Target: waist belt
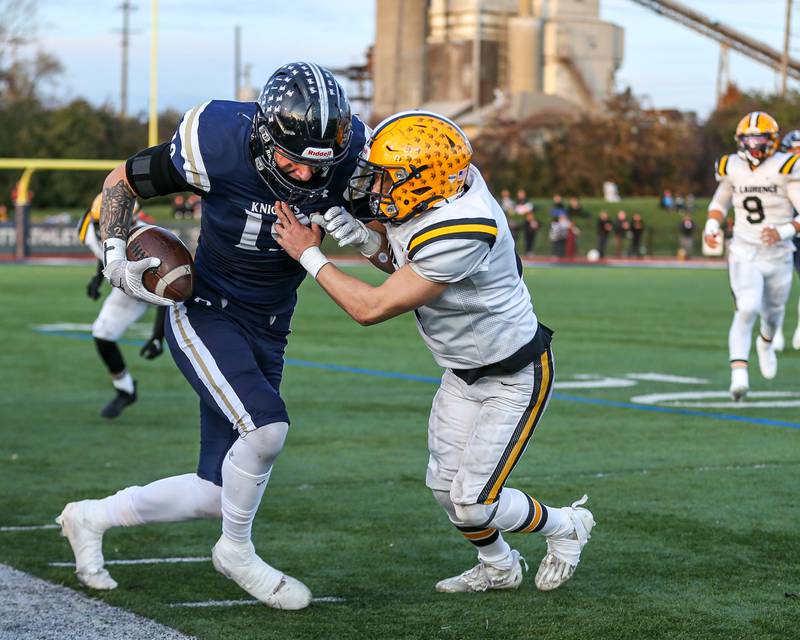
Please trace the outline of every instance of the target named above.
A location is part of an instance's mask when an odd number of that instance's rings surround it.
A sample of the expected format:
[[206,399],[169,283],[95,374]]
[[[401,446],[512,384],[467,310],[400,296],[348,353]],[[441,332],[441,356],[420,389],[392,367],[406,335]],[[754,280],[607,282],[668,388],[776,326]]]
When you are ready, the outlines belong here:
[[537,330],[531,341],[506,358],[499,362],[470,369],[451,369],[453,373],[469,385],[486,376],[500,376],[514,374],[535,361],[547,350],[551,342],[553,330],[539,322]]

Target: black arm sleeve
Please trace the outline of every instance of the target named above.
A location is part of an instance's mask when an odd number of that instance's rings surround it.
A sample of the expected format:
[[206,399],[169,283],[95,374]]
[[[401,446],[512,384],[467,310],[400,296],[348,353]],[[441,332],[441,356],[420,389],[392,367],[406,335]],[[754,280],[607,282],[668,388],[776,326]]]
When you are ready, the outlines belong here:
[[190,185],[170,161],[170,143],[166,142],[159,145],[142,150],[127,160],[125,169],[126,177],[136,194],[143,199],[180,192],[190,191],[202,196],[204,192]]
[[153,327],[152,337],[157,339],[163,342],[165,330],[165,319],[167,307],[163,306],[157,306],[156,315]]

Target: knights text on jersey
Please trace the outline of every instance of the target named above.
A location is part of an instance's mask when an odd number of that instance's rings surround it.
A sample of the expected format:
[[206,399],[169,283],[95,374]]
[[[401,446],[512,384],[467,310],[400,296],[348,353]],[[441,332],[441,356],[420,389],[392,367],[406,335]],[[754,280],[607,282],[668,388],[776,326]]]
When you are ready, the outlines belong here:
[[470,165],[466,193],[452,202],[399,225],[387,225],[387,236],[398,269],[407,263],[424,279],[449,284],[442,296],[415,311],[420,334],[440,366],[452,368],[472,368],[499,362],[532,340],[538,326],[530,295],[519,271],[514,242],[502,210],[492,196],[478,170]]
[[[188,183],[203,191],[200,239],[195,258],[198,289],[209,288],[218,295],[253,310],[257,314],[280,314],[293,308],[296,300],[296,290],[305,275],[305,270],[279,247],[272,235],[272,225],[275,221],[274,204],[277,198],[257,172],[249,150],[249,140],[257,103],[214,100],[198,106],[186,113],[172,139],[170,151],[172,162]],[[335,167],[331,184],[322,198],[311,204],[292,208],[300,221],[307,224],[308,214],[346,203],[345,190],[355,168],[356,159],[365,142],[365,125],[353,115],[353,130],[346,159]]]
[[[794,216],[793,208],[787,194],[786,186],[789,182],[800,180],[800,156],[781,152],[777,152],[752,170],[747,162],[734,154],[722,157],[716,164],[715,177],[720,184],[727,183],[730,190],[734,212],[734,242],[763,248],[761,233],[766,226],[777,226],[790,222]],[[792,250],[791,239],[779,243],[774,247],[778,251]]]

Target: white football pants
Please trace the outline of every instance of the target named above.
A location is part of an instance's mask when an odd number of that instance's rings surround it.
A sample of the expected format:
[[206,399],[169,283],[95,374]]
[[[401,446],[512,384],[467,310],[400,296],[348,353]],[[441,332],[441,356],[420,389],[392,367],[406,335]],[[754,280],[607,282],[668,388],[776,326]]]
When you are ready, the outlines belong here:
[[435,395],[429,420],[428,438],[430,455],[425,484],[432,490],[448,492],[453,505],[491,504],[496,500],[508,476],[521,457],[547,405],[552,387],[553,371],[552,353],[548,350],[536,365],[532,364],[513,375],[481,378],[470,386],[449,370],[444,372],[439,390]]
[[111,292],[106,296],[100,312],[92,326],[92,336],[104,340],[115,342],[119,340],[127,328],[141,317],[148,310],[148,304],[131,297],[118,288],[112,288]]
[[747,361],[750,353],[753,327],[756,319],[761,318],[760,330],[766,339],[771,339],[782,324],[786,303],[790,294],[793,270],[792,254],[786,254],[785,258],[770,260],[759,259],[751,260],[738,260],[732,257],[729,263],[729,276],[731,289],[735,299],[736,309],[729,333],[729,352],[731,361],[738,360]]

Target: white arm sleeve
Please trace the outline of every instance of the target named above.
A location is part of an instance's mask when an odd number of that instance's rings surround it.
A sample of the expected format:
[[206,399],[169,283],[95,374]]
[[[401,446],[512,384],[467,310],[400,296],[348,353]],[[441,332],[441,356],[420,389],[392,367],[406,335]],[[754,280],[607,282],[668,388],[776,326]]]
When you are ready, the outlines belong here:
[[726,215],[732,200],[732,188],[730,182],[727,180],[721,180],[708,206],[708,211],[717,210],[721,211],[725,215]]
[[95,229],[94,222],[90,222],[85,237],[85,244],[99,260],[103,261],[103,249],[96,234]]
[[787,196],[791,203],[795,211],[800,217],[800,181],[791,181],[786,184],[786,190]]

